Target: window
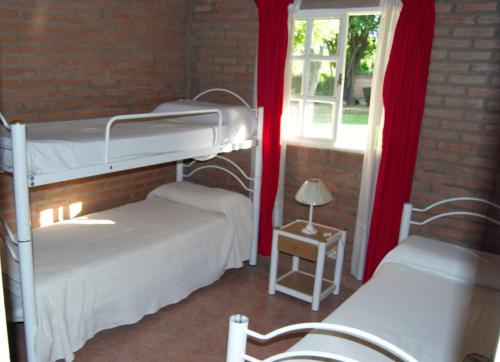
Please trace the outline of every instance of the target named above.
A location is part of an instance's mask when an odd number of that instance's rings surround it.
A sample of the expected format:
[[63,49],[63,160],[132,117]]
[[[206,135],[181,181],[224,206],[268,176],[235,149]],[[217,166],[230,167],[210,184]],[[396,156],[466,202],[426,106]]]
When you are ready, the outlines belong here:
[[363,150],[366,142],[371,83],[371,74],[373,70],[379,19],[375,9],[369,11],[307,10],[299,11],[294,22],[293,39],[289,78],[290,92],[284,135],[290,141],[309,145],[356,150]]

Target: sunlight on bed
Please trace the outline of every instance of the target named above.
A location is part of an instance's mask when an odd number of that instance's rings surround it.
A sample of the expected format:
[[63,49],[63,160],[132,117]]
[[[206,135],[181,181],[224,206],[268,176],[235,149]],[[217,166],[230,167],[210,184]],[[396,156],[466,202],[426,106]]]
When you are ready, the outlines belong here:
[[54,224],[54,209],[50,208],[51,209],[46,209],[41,211],[40,213],[39,224],[40,222],[40,227],[43,227],[48,226]]
[[[77,216],[82,212],[83,204],[80,200],[79,202],[76,202],[69,205],[69,218],[71,219]],[[62,221],[61,218],[60,221]]]
[[99,219],[89,219],[82,217],[82,218],[70,220],[65,220],[60,223],[62,224],[66,224],[85,225],[116,225],[115,221],[111,220]]
[[[39,219],[40,227],[45,227],[53,224],[56,222],[61,222],[65,221],[65,215],[69,215],[69,219],[73,219],[81,213],[83,209],[83,201],[79,201],[70,204],[67,208],[67,213],[65,213],[65,206],[60,206],[56,208],[49,208],[41,211]],[[57,213],[57,218],[55,217]]]

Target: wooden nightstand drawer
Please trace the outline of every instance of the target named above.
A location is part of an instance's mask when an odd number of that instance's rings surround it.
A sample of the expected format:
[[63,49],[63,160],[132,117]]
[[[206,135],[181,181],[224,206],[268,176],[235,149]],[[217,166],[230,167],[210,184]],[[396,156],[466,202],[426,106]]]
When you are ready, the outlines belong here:
[[280,235],[278,241],[278,251],[285,253],[305,259],[316,263],[318,248],[314,245],[308,244],[303,242],[286,236]]

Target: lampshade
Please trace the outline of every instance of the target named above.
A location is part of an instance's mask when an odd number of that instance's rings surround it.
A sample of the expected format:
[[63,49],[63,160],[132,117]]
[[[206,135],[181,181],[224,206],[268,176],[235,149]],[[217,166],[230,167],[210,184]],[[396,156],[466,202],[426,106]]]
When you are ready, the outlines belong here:
[[323,205],[328,203],[333,200],[333,197],[327,188],[321,180],[316,178],[312,178],[305,181],[298,191],[295,196],[296,201],[303,204],[316,206],[317,205]]

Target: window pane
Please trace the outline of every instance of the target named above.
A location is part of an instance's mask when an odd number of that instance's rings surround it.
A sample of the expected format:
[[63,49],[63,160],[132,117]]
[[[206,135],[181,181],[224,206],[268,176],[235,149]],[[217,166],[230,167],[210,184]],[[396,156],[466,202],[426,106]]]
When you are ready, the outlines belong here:
[[[349,16],[349,28],[346,57],[347,64],[351,64],[350,69],[345,75],[343,107],[338,124],[335,146],[341,148],[362,150],[365,148],[368,131],[368,116],[371,98],[371,93],[372,75],[374,68],[376,49],[376,42],[379,29],[380,16],[371,15]],[[353,59],[353,54],[362,54],[362,56]]]
[[305,47],[305,43],[307,24],[306,20],[295,20],[294,25],[294,38],[293,51],[293,55],[304,55]]
[[335,82],[336,68],[336,62],[330,61],[310,61],[309,66],[307,96],[328,96],[333,97],[334,95]]
[[340,19],[322,19],[320,20],[313,20],[313,24],[311,44],[311,55],[334,56],[338,54],[338,44],[340,24]]
[[311,138],[332,139],[333,135],[333,120],[335,105],[334,103],[312,102],[306,102],[304,116],[303,136]]
[[282,133],[286,139],[293,137],[299,136],[301,133],[301,120],[300,113],[301,101],[297,100],[290,100],[288,107],[286,108],[285,121],[286,119],[284,130],[283,128]]
[[302,94],[302,81],[303,77],[304,61],[300,60],[294,60],[292,63],[292,69],[291,94],[295,96],[303,95]]

